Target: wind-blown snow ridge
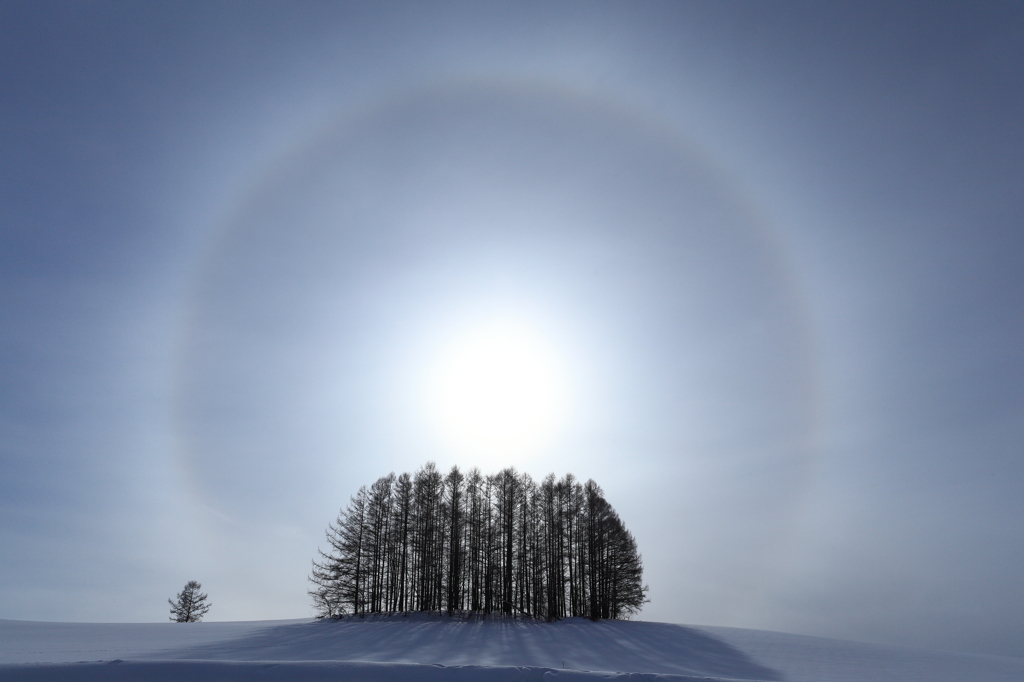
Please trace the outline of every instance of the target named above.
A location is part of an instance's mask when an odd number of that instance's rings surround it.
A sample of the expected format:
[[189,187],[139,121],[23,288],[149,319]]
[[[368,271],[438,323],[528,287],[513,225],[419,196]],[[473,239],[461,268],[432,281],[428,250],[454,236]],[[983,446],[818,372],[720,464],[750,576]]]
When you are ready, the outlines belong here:
[[1024,680],[1024,659],[936,652],[732,628],[693,627],[661,623],[568,619],[555,623],[521,620],[453,618],[412,614],[327,621],[275,621],[231,623],[77,624],[0,621],[0,680],[254,680],[403,680],[432,682],[442,680],[611,680],[742,680],[748,682],[886,682],[955,682],[959,681],[1006,682]]

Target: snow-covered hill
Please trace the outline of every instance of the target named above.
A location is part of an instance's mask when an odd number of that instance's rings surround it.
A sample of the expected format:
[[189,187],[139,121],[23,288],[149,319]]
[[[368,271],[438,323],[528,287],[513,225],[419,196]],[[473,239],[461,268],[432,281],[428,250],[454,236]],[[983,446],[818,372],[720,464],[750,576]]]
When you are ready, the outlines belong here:
[[797,682],[926,681],[1019,682],[1024,679],[1024,659],[935,652],[760,631],[641,622],[599,622],[571,619],[552,624],[529,621],[477,620],[413,615],[317,622],[309,620],[186,624],[79,624],[0,621],[0,680],[310,680],[403,680],[414,681],[461,680],[503,681],[565,678],[566,682],[597,679],[664,680],[763,680]]

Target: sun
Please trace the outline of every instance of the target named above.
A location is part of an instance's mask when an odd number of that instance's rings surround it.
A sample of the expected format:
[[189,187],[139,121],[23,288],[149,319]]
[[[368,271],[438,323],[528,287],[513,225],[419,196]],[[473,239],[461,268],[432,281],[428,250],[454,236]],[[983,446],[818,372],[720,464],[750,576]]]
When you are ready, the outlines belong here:
[[566,374],[564,364],[550,343],[528,325],[510,320],[495,320],[478,326],[453,339],[439,356],[430,379],[429,403],[433,418],[448,444],[481,455],[525,454],[547,442],[554,434],[565,415],[567,399]]

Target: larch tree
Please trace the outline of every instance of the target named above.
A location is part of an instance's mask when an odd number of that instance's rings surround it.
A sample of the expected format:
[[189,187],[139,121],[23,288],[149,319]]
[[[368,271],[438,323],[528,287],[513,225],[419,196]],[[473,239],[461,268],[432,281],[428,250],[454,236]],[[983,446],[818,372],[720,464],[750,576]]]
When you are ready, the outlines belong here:
[[429,462],[413,474],[389,475],[358,491],[327,530],[327,546],[313,562],[310,593],[318,617],[414,611],[501,615],[507,617],[619,619],[634,616],[646,601],[642,561],[635,541],[594,480],[581,483],[570,474],[558,481],[553,474],[538,482],[511,467],[488,477],[473,469],[465,473],[455,467],[445,475]]
[[186,583],[185,587],[177,596],[175,600],[168,599],[170,606],[170,620],[176,622],[199,622],[212,606],[206,602],[208,595],[200,592],[202,584],[193,580]]

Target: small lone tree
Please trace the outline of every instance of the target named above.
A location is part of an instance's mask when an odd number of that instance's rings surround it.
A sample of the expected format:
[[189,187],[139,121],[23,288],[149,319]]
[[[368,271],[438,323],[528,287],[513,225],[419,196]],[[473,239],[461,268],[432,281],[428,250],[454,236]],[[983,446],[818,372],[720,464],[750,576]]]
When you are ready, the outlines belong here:
[[209,609],[211,605],[206,603],[207,595],[200,593],[201,584],[193,580],[186,584],[182,592],[178,594],[175,601],[168,599],[171,615],[170,620],[176,622],[199,622]]

